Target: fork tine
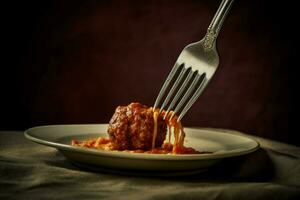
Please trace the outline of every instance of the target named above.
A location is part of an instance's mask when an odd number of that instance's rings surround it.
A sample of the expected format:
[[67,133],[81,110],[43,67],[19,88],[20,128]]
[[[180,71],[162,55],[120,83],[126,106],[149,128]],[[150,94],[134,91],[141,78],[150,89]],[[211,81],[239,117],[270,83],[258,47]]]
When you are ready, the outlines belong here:
[[[191,94],[191,92],[195,89],[196,85],[196,83],[199,81],[200,77],[198,73],[194,78],[194,79],[190,86],[180,101],[177,105],[172,114],[169,120],[171,120],[175,115],[182,107],[184,105],[188,98]],[[193,72],[194,74],[199,72],[197,71]]]
[[181,119],[186,113],[198,98],[203,91],[207,82],[206,74],[205,73],[200,76],[204,75],[202,76],[204,76],[202,81],[201,82],[200,86],[198,87],[196,91],[193,95],[189,101],[186,105],[181,112],[181,113],[178,118],[178,121],[182,120]]
[[183,66],[182,70],[181,70],[179,75],[176,80],[164,101],[160,109],[161,112],[165,107],[166,107],[170,100],[173,95],[174,97],[174,93],[176,89],[177,89],[179,84],[182,80],[184,76],[185,72],[189,69],[187,69]]
[[155,103],[153,107],[153,110],[155,110],[156,106],[157,108],[160,102],[163,97],[166,90],[169,86],[171,81],[175,75],[177,71],[180,66],[178,63],[175,63],[175,64],[168,76],[161,89],[155,101]]
[[185,80],[182,85],[178,91],[176,95],[173,99],[168,108],[165,114],[164,118],[165,120],[166,116],[168,116],[169,111],[173,109],[173,108],[177,102],[180,96],[183,94],[184,90],[184,88],[185,90],[188,83],[191,79],[193,74],[193,72],[191,68],[186,69],[190,71],[189,72]]

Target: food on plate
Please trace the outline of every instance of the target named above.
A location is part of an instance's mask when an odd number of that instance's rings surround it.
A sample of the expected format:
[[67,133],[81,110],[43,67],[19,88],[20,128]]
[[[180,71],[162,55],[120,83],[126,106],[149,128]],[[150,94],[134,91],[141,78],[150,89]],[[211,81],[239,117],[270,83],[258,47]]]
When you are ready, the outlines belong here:
[[163,143],[165,139],[167,131],[167,125],[163,119],[163,115],[155,116],[157,111],[153,111],[153,109],[139,103],[132,103],[127,106],[118,106],[115,111],[109,123],[108,129],[108,133],[113,145],[113,148],[117,150],[150,150],[151,148],[160,147]]
[[[185,133],[181,124],[176,115],[170,120],[172,112],[168,113],[165,119],[164,118],[166,111],[159,112],[159,109],[153,109],[152,107],[148,107],[139,103],[132,103],[127,106],[118,106],[109,123],[108,128],[108,137],[100,137],[93,139],[82,141],[72,140],[72,145],[75,146],[91,148],[114,151],[121,151],[137,153],[169,154],[189,154],[210,153],[208,152],[200,152],[190,147],[185,147],[184,144]],[[173,144],[171,143],[172,135],[174,135]]]

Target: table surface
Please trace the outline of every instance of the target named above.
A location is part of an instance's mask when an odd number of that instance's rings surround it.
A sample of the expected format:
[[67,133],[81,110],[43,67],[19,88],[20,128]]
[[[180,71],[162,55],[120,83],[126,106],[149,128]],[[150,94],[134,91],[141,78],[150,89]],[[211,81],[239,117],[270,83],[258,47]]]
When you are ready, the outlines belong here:
[[245,156],[227,159],[204,173],[186,177],[179,177],[161,178],[130,176],[95,172],[83,170],[73,165],[67,161],[63,155],[53,148],[33,143],[24,138],[23,132],[19,131],[0,131],[0,199],[88,199],[202,199],[300,199],[300,148],[298,147],[261,138],[250,136],[255,139],[260,143],[261,147],[258,151]]

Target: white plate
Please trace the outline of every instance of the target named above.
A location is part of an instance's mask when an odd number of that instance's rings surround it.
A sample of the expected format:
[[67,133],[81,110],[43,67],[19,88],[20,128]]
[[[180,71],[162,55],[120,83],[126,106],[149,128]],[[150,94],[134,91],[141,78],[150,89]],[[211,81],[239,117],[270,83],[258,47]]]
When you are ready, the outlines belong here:
[[203,129],[185,128],[186,136],[185,146],[192,147],[199,151],[209,151],[215,153],[209,154],[173,155],[132,153],[113,151],[98,150],[76,147],[70,145],[72,139],[83,140],[103,136],[107,136],[107,124],[100,124],[98,125],[58,125],[42,126],[31,128],[25,131],[25,137],[35,142],[45,145],[57,148],[62,154],[72,162],[77,165],[95,170],[105,171],[109,171],[139,174],[151,173],[157,175],[185,175],[205,170],[225,158],[238,156],[250,153],[258,149],[260,145],[254,140],[244,136],[235,131],[216,129]]

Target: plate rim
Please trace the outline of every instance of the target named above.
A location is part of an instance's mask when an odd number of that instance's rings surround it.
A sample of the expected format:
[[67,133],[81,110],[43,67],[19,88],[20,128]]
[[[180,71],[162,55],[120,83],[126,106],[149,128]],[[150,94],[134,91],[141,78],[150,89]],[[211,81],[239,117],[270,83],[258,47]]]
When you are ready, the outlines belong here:
[[240,156],[251,153],[255,151],[260,148],[260,143],[255,139],[249,136],[245,136],[242,132],[234,130],[229,129],[225,129],[205,127],[185,127],[185,129],[201,130],[214,131],[223,134],[229,134],[240,137],[246,138],[256,143],[256,145],[252,148],[247,149],[239,151],[231,151],[208,154],[175,154],[177,155],[171,154],[153,154],[133,153],[117,151],[109,151],[103,150],[89,149],[78,147],[76,147],[69,145],[57,142],[47,141],[30,135],[30,131],[37,129],[50,127],[77,126],[87,126],[108,125],[103,123],[104,124],[59,124],[36,126],[28,129],[24,131],[24,136],[31,141],[43,145],[56,148],[59,151],[70,151],[85,154],[91,154],[95,156],[100,156],[120,158],[136,159],[151,160],[201,160],[220,159],[232,157]]

